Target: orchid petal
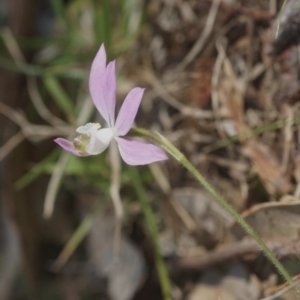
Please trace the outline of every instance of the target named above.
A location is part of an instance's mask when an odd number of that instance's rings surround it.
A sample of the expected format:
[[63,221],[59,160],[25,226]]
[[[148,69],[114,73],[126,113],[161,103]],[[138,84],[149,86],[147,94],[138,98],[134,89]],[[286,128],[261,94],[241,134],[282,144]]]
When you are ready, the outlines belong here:
[[70,141],[62,138],[57,138],[53,141],[55,142],[60,146],[66,151],[74,155],[79,156],[87,156],[90,155],[79,150],[74,147],[73,142]]
[[100,128],[100,124],[98,123],[87,123],[87,124],[83,126],[79,126],[76,130],[76,132],[80,133],[81,134],[85,134],[89,136],[90,136],[94,135],[99,128]]
[[89,82],[89,87],[91,96],[95,106],[99,112],[108,124],[110,120],[109,117],[109,111],[105,96],[105,92],[104,88],[106,80],[105,78],[106,62],[106,52],[103,44],[102,44],[92,64],[90,73]]
[[116,138],[121,156],[125,162],[129,165],[144,165],[159,161],[165,160],[168,158],[164,152],[161,149],[154,145],[126,139],[116,137]]
[[121,108],[115,124],[115,131],[117,136],[122,136],[128,133],[128,132],[132,126],[133,123],[135,118],[143,96],[144,90],[145,89],[139,88],[133,88],[128,94],[124,101],[124,102]]
[[115,61],[111,61],[107,66],[105,73],[105,99],[108,111],[109,121],[108,123],[109,127],[113,127],[115,119],[115,114],[116,94],[116,80],[115,65]]
[[96,132],[95,135],[91,136],[90,142],[86,147],[86,152],[91,155],[96,155],[101,153],[106,150],[109,144],[113,137],[113,132],[111,128],[104,128],[106,129],[101,129]]

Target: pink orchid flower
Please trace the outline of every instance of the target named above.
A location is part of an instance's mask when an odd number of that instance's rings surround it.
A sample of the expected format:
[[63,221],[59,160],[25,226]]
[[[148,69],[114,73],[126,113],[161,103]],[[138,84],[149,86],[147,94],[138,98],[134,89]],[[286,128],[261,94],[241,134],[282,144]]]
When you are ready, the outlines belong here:
[[121,157],[129,165],[143,165],[167,159],[166,154],[159,148],[154,145],[131,140],[123,138],[129,131],[132,126],[143,95],[144,89],[140,88],[134,88],[130,91],[125,99],[118,116],[115,121],[116,87],[115,61],[110,62],[106,67],[106,52],[103,44],[99,50],[92,64],[89,80],[89,87],[91,96],[95,106],[107,123],[109,127],[101,129],[100,123],[89,123],[76,129],[78,136],[72,141],[61,138],[53,140],[65,150],[73,155],[80,156],[97,155],[106,150],[108,146],[113,139],[117,142]]

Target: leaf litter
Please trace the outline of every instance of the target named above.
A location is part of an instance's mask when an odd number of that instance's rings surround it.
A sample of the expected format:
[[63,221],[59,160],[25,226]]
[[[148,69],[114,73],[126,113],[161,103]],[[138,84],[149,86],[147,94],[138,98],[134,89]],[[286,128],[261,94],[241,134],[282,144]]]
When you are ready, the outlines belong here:
[[[192,24],[199,29],[197,36],[191,36],[192,30],[187,30],[191,23],[184,23],[180,10],[181,5],[188,6],[199,15],[213,5],[214,1],[182,1],[166,4],[157,0],[156,5],[166,10],[177,21],[167,28],[160,23],[160,9],[147,25],[148,36],[144,36],[140,44],[142,48],[154,37],[160,40],[160,51],[165,54],[158,65],[155,61],[158,52],[142,52],[140,60],[153,62],[152,79],[146,77],[150,106],[164,108],[164,115],[158,116],[161,131],[185,153],[213,185],[243,214],[247,220],[268,243],[269,247],[288,265],[289,259],[298,265],[299,202],[298,173],[299,127],[288,122],[298,115],[299,79],[299,58],[296,58],[297,46],[284,40],[291,40],[296,26],[289,17],[292,0],[283,12],[283,24],[277,40],[275,40],[275,28],[281,3],[275,12],[271,2],[243,1],[234,4],[229,1],[221,2],[209,37],[192,61],[174,75],[170,75],[174,67],[186,60],[188,44],[202,34],[204,17]],[[259,266],[259,249],[245,238],[245,234],[239,226],[227,220],[203,190],[199,188],[188,174],[179,176],[171,173],[173,169],[172,162],[167,163],[171,187],[177,187],[170,194],[195,223],[196,228],[186,228],[183,221],[180,229],[167,236],[176,240],[173,252],[176,258],[168,264],[175,279],[181,269],[193,275],[189,282],[178,279],[187,299],[261,299],[267,286],[276,282],[268,280],[275,274],[267,264]],[[287,120],[283,127],[256,134],[250,134],[236,143],[228,143],[225,147],[204,155],[202,149],[221,140],[235,136],[242,136],[256,129],[280,120]],[[233,284],[240,292],[223,289],[223,283],[231,274],[218,272],[235,265],[237,258],[247,277],[242,276]],[[203,277],[216,271],[210,278],[222,278],[208,288],[197,275],[197,269]],[[255,278],[256,288],[252,287],[253,294],[248,294],[243,288],[251,277]],[[192,107],[196,113],[182,115],[183,107]],[[290,204],[279,200],[289,195],[295,200]],[[165,118],[170,122],[164,133]],[[298,269],[291,268],[294,276]],[[155,82],[160,82],[160,90]],[[181,135],[180,130],[187,133]]]

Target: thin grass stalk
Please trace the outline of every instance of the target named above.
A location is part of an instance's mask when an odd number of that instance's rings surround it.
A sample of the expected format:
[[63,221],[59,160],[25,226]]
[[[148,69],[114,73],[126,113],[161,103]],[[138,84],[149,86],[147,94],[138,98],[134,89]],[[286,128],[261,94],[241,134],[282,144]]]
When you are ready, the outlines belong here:
[[223,139],[211,145],[206,146],[202,149],[204,153],[209,153],[211,152],[227,146],[231,144],[245,140],[252,137],[257,136],[266,132],[272,131],[283,128],[289,124],[294,125],[296,125],[300,123],[300,116],[295,116],[295,117],[282,120],[279,120],[275,122],[255,128],[245,132],[238,135],[235,135],[225,139]]
[[277,23],[275,37],[277,39],[279,34],[281,22],[282,16],[286,5],[288,1],[289,0],[284,0],[284,1],[281,8],[279,13],[279,17]]
[[130,175],[132,179],[132,183],[134,187],[141,205],[148,229],[150,234],[154,249],[155,262],[157,271],[164,300],[172,300],[171,293],[171,285],[168,272],[163,258],[160,251],[159,244],[158,230],[155,221],[154,215],[151,207],[149,203],[149,200],[141,182],[140,177],[138,173],[137,168],[129,168]]

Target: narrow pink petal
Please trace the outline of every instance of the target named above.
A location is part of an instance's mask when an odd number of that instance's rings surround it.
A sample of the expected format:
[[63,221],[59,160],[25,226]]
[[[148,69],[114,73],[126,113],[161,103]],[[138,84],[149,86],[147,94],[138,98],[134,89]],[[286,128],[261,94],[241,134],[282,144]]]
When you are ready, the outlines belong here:
[[116,94],[116,80],[115,65],[115,61],[111,61],[108,65],[105,72],[105,100],[107,104],[108,113],[109,117],[109,121],[108,123],[109,127],[113,127],[115,120],[115,114]]
[[55,142],[60,146],[66,151],[74,155],[79,156],[85,156],[89,155],[85,153],[76,149],[71,141],[61,138],[57,138],[53,141]]
[[109,111],[105,96],[105,84],[106,80],[105,76],[106,64],[106,53],[105,49],[104,44],[102,44],[92,64],[90,73],[89,82],[89,87],[91,96],[95,106],[99,112],[103,117],[108,124],[109,122]]
[[168,159],[165,153],[161,149],[156,146],[152,144],[144,143],[136,141],[129,140],[121,138],[115,138],[118,144],[119,149],[121,156],[125,162],[129,165],[144,165],[159,161]]
[[139,88],[138,87],[131,90],[126,97],[118,115],[115,126],[115,131],[118,136],[122,136],[128,133],[128,132],[132,126],[133,123],[135,118],[143,96],[144,90],[145,89]]

